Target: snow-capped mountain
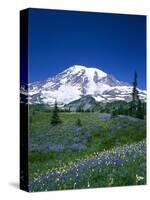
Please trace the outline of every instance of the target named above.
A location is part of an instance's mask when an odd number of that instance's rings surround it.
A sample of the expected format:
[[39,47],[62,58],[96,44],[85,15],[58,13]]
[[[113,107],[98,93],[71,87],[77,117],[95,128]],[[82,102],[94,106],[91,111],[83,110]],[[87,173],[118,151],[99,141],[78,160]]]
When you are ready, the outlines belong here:
[[[30,83],[28,86],[28,100],[30,104],[46,104],[53,105],[56,99],[59,106],[62,106],[80,98],[89,95],[99,102],[102,101],[107,101],[122,100],[129,101],[131,100],[132,86],[127,83],[118,80],[114,77],[96,68],[87,67],[79,65],[75,65],[68,68],[64,71],[60,73],[53,77],[47,79],[46,81]],[[139,90],[139,95],[142,100],[145,100],[146,96],[146,91]]]

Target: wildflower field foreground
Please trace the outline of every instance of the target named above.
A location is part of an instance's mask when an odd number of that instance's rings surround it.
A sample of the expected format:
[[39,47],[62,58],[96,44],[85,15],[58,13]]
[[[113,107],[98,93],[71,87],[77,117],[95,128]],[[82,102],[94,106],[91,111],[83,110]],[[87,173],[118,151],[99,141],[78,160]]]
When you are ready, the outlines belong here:
[[32,110],[29,117],[30,121],[29,134],[29,191],[41,191],[67,189],[69,189],[103,187],[137,185],[146,184],[146,121],[134,117],[119,115],[112,118],[111,114],[95,112],[59,112],[61,123],[54,126],[50,122],[51,116],[51,112],[36,110]]

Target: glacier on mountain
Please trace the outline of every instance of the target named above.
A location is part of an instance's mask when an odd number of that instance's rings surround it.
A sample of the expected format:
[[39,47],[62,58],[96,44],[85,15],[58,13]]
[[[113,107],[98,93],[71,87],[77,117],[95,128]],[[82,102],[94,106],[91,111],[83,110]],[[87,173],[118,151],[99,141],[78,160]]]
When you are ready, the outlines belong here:
[[[68,68],[62,72],[53,77],[51,77],[44,81],[40,81],[28,84],[28,104],[44,104],[53,105],[56,99],[59,106],[62,106],[80,98],[88,95],[92,96],[95,100],[99,102],[103,101],[106,102],[118,100],[131,101],[132,86],[127,83],[118,80],[114,77],[108,74],[97,68],[89,67],[79,65],[75,65]],[[146,91],[138,89],[140,99],[145,100],[146,96]]]

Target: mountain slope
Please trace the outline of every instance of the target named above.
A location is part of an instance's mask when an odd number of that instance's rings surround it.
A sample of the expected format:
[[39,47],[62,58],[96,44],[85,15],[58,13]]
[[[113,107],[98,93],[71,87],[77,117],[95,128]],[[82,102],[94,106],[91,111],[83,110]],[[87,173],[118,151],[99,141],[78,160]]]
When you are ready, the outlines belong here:
[[[46,81],[31,83],[28,86],[28,95],[29,95],[28,99],[30,104],[46,104],[53,105],[56,99],[59,106],[62,106],[80,98],[89,95],[99,102],[102,101],[106,102],[107,101],[121,100],[130,101],[131,99],[132,88],[129,84],[118,80],[114,77],[96,68],[88,68],[84,66],[79,65],[75,65],[68,68],[62,72],[53,77],[47,79]],[[139,90],[140,98],[145,100],[146,93],[145,91]]]
[[92,97],[90,95],[86,95],[88,96],[85,96],[77,100],[73,101],[68,104],[64,105],[64,109],[67,111],[67,110],[70,111],[92,111],[92,110],[97,104],[96,100]]

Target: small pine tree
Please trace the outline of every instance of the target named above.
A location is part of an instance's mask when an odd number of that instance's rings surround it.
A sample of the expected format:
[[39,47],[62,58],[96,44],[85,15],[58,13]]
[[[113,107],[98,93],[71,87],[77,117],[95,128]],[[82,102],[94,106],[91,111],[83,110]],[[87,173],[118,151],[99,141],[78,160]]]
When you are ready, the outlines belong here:
[[57,105],[57,101],[55,101],[54,109],[53,110],[51,120],[51,124],[55,125],[61,123],[60,117],[59,117],[58,113],[59,111]]
[[78,118],[76,122],[77,126],[82,126],[82,124],[80,118]]

